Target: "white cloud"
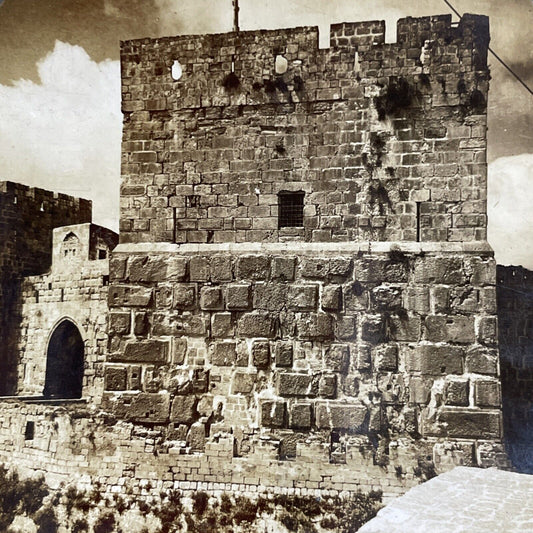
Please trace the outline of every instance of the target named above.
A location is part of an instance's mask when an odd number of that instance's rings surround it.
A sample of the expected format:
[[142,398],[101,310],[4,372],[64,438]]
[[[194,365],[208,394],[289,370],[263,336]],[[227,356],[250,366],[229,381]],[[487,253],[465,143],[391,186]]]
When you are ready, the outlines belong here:
[[521,265],[529,269],[533,269],[533,154],[522,154],[517,156],[498,158],[489,165],[488,194],[488,239],[495,251],[496,260],[500,264],[511,265]]
[[122,117],[120,111],[120,62],[107,60],[99,63],[93,62],[82,47],[56,41],[54,50],[37,64],[41,83],[19,80],[12,86],[0,86],[0,179],[20,182],[93,200],[93,222],[117,229],[118,225],[118,196],[120,177],[120,146]]

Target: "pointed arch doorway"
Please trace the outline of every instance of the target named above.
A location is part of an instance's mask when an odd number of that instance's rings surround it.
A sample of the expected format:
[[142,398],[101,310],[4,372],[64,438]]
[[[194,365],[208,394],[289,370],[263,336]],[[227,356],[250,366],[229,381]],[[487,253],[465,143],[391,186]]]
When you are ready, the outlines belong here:
[[84,364],[84,342],[79,330],[72,321],[65,319],[56,327],[51,336],[48,345],[45,384],[43,394],[45,398],[61,398],[66,399],[81,398],[82,391]]

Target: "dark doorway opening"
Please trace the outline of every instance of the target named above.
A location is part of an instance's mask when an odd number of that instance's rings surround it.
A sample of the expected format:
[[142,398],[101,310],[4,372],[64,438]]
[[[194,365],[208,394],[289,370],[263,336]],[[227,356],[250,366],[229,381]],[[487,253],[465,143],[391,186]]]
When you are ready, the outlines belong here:
[[50,339],[47,352],[47,361],[45,383],[43,394],[46,398],[62,398],[67,399],[80,398],[82,394],[82,388],[84,365],[84,342],[77,327],[70,320],[65,320],[57,326]]

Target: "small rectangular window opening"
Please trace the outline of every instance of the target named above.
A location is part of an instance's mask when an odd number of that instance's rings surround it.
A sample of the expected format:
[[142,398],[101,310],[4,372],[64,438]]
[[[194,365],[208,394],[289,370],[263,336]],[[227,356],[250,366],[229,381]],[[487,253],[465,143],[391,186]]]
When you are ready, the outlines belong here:
[[107,253],[105,249],[98,249],[98,258],[99,260],[106,259],[107,255]]
[[102,278],[102,282],[103,286],[108,286],[109,284],[109,275],[103,275]]
[[278,194],[278,228],[289,227],[303,227],[303,222],[304,192],[289,192],[283,191]]
[[186,207],[200,207],[200,196],[198,195],[187,195],[186,198]]
[[34,439],[34,435],[35,423],[32,421],[28,421],[26,422],[25,431],[25,440],[32,440]]

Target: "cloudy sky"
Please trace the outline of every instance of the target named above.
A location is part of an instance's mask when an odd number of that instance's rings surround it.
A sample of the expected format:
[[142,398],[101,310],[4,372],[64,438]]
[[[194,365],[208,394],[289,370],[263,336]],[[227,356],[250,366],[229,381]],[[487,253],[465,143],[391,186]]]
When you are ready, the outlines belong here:
[[[0,179],[7,179],[93,199],[94,221],[116,229],[118,220],[118,193],[120,170],[121,115],[120,110],[119,41],[140,37],[230,31],[232,26],[231,0],[0,0]],[[489,100],[489,239],[501,264],[522,264],[533,270],[533,97],[494,60],[490,59],[492,78]],[[310,25],[319,25],[321,33],[321,46],[327,46],[327,25],[335,22],[380,19],[387,20],[387,41],[395,40],[395,22],[400,17],[450,13],[443,0],[291,0],[240,0],[240,25],[242,30]],[[533,25],[533,0],[451,0],[458,12],[489,14],[491,26],[491,47],[533,88],[533,48],[530,44]]]

